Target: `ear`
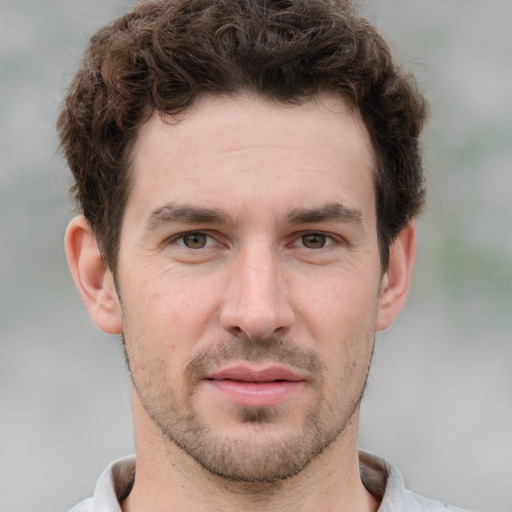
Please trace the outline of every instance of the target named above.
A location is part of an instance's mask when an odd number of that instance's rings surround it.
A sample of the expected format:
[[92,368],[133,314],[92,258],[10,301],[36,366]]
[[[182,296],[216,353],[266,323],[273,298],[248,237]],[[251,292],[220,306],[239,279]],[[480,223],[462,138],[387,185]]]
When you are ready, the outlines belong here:
[[382,279],[381,288],[378,306],[377,330],[383,330],[389,327],[393,322],[403,307],[406,301],[410,287],[412,272],[416,251],[416,227],[414,222],[409,222],[390,246],[389,262],[387,270]]
[[88,222],[82,214],[71,220],[68,226],[65,237],[65,244],[68,262],[76,286],[88,310],[93,323],[101,330],[110,334],[120,334],[122,330],[120,308],[112,274],[99,251],[93,232]]

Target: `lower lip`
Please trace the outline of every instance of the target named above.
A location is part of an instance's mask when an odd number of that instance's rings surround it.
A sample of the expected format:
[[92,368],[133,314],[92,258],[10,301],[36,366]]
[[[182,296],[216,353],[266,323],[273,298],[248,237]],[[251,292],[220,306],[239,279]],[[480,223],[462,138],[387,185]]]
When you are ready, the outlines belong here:
[[296,393],[304,389],[305,383],[302,381],[287,381],[253,382],[230,380],[208,380],[207,382],[225,397],[241,406],[252,407],[265,407],[277,405]]

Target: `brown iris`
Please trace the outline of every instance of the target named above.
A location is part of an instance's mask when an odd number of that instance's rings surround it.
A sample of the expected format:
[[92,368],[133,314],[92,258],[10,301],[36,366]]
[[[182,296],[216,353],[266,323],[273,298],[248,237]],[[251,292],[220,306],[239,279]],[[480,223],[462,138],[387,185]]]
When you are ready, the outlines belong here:
[[302,242],[305,247],[313,249],[323,248],[325,245],[328,238],[324,235],[316,233],[312,233],[314,234],[309,234],[302,236]]
[[192,249],[200,249],[205,247],[207,243],[207,235],[203,233],[196,233],[188,233],[183,235],[182,239],[185,246]]

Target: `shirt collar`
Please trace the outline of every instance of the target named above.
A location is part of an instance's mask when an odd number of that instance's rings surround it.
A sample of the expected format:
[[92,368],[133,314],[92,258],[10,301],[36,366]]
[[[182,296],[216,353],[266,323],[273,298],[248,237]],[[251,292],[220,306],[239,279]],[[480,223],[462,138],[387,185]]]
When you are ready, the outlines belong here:
[[[384,512],[437,511],[466,512],[461,509],[424,498],[406,489],[403,478],[397,467],[384,459],[372,453],[360,449],[359,454],[360,473],[363,484],[374,497],[381,502],[378,512]],[[92,500],[92,510],[96,512],[122,512],[120,504],[130,493],[135,477],[135,456],[131,455],[117,460],[105,469],[98,480]]]

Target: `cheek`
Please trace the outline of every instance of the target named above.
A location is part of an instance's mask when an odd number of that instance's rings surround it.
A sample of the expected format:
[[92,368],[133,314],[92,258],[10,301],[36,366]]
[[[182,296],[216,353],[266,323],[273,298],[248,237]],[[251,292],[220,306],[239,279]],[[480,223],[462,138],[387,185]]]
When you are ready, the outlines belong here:
[[140,273],[137,279],[133,279],[121,294],[123,314],[123,328],[126,336],[130,335],[146,345],[157,346],[160,353],[170,349],[179,351],[199,341],[215,314],[216,305],[213,299],[215,295],[211,292],[212,286],[207,282],[198,282],[175,272],[156,272],[149,267],[144,273]]
[[341,339],[365,336],[370,325],[374,325],[376,319],[379,285],[375,272],[369,271],[367,272],[351,273],[335,272],[311,285],[311,283],[303,283],[298,287],[304,292],[294,295],[299,298],[296,304],[304,323],[317,334],[313,337],[319,341],[327,337]]
[[309,296],[304,302],[302,320],[315,347],[326,365],[326,385],[329,390],[328,393],[336,403],[335,407],[342,407],[344,398],[353,393],[355,397],[359,396],[367,375],[374,344],[377,309],[377,284],[356,279],[358,285],[353,285],[350,280],[331,280],[324,290]]

